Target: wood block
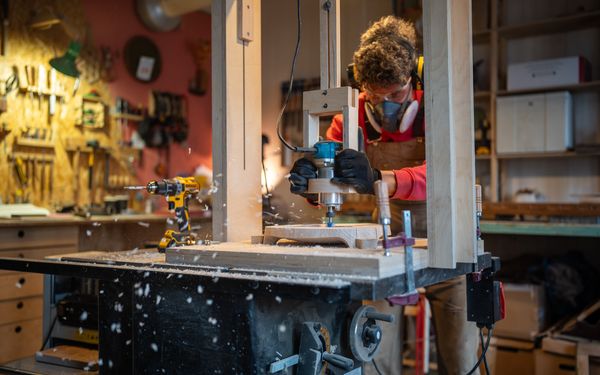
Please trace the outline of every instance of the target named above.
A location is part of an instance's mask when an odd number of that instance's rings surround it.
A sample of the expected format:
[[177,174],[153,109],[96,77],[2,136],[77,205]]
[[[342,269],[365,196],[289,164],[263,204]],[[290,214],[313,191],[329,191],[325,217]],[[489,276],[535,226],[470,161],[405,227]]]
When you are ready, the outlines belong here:
[[98,351],[96,350],[73,346],[65,345],[61,345],[51,348],[36,353],[36,361],[43,362],[63,366],[88,370],[89,371],[94,371],[98,369]]
[[236,0],[226,0],[212,2],[212,55],[212,135],[214,184],[219,187],[213,195],[213,239],[221,241],[239,241],[261,233],[262,229],[261,184],[261,131],[262,127],[261,110],[261,1],[252,2],[253,41],[239,41],[238,36],[238,9]]
[[356,240],[366,240],[379,239],[383,234],[382,226],[377,224],[338,224],[332,227],[328,227],[323,224],[305,224],[301,225],[291,225],[271,226],[265,227],[263,244],[275,244],[281,239],[285,239],[303,243],[321,244],[338,243],[342,243],[352,248],[359,247]]
[[[371,277],[381,278],[405,273],[403,248],[392,249],[392,256],[384,257],[382,249],[372,250],[339,247],[254,245],[247,243],[239,243],[229,242],[205,246],[199,245],[167,249],[166,254],[166,263],[173,264],[187,264],[230,268],[329,274],[338,276]],[[413,252],[415,270],[427,267],[428,255],[426,250],[418,249]]]
[[447,0],[433,1],[423,1],[423,26],[425,66],[425,100],[427,171],[427,220],[430,255],[430,267],[443,268],[455,268],[456,262],[477,263],[477,247],[475,241],[475,201],[474,197],[475,173],[473,142],[473,101],[472,68],[464,61],[472,61],[471,20],[471,0]]

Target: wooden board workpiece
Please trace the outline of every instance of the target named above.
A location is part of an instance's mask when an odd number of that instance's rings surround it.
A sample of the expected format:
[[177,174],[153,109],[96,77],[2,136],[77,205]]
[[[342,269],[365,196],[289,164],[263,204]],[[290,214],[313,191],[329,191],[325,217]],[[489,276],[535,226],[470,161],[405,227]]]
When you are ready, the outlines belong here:
[[[314,246],[294,246],[254,245],[247,243],[230,242],[211,245],[197,245],[166,249],[166,264],[183,264],[242,269],[297,272],[304,273],[314,273],[345,276],[364,276],[380,278],[404,274],[404,247],[392,249],[391,256],[385,257],[382,249],[366,249]],[[413,254],[415,271],[427,267],[428,255],[426,249],[415,249]]]
[[283,225],[265,227],[263,244],[276,244],[279,240],[284,239],[304,243],[324,244],[327,243],[342,243],[353,248],[365,248],[356,241],[361,240],[375,243],[383,234],[382,226],[378,224],[337,224],[331,228],[323,224]]

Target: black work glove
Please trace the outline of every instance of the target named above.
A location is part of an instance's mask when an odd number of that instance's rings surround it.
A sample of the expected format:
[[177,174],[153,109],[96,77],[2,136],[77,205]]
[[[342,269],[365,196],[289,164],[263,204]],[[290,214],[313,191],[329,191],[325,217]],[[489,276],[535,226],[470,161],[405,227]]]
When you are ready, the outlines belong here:
[[314,205],[318,199],[317,194],[310,194],[306,193],[308,186],[308,181],[309,179],[318,177],[317,168],[308,158],[301,158],[295,162],[290,172],[290,175],[288,179],[290,183],[290,191],[291,193],[300,195],[306,198],[310,203]]
[[352,149],[343,149],[335,158],[334,175],[336,176],[331,181],[335,183],[346,184],[353,186],[359,194],[374,194],[374,182],[381,179],[381,172],[371,167],[366,154]]

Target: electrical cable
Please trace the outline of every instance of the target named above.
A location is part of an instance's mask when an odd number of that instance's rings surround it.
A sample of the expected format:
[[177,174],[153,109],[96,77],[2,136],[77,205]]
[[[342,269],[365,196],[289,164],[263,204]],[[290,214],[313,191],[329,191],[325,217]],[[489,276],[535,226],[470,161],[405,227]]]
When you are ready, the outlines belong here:
[[374,358],[373,360],[372,358],[372,363],[375,369],[378,374],[378,375],[382,375],[382,374],[377,365]]
[[58,315],[56,314],[50,326],[48,333],[47,333],[45,338],[44,338],[42,346],[40,350],[41,351],[43,351],[46,346],[47,345],[54,327],[58,317]]
[[[490,373],[486,356],[483,356],[483,361],[486,374],[486,375],[490,375]],[[483,333],[483,329],[480,329],[479,332],[480,339],[481,343],[481,347],[482,351],[483,351],[485,347],[484,342]]]
[[265,195],[267,202],[269,211],[271,208],[271,203],[270,199],[271,195],[269,190],[267,176],[266,169],[264,161],[264,157],[261,161],[262,169],[265,181],[265,185],[266,195]]
[[290,98],[293,87],[295,67],[300,48],[301,36],[301,28],[302,24],[301,19],[301,13],[300,0],[297,0],[297,37],[294,55],[291,66],[288,90],[283,104],[277,120],[276,126],[276,130],[278,137],[285,147],[293,151],[299,151],[299,146],[294,146],[287,142],[283,137],[281,133],[281,122],[286,108]]
[[[479,367],[483,359],[485,358],[487,350],[488,350],[492,335],[493,331],[493,328],[488,328],[487,340],[486,341],[485,346],[482,350],[482,352],[478,360],[474,366],[467,374],[468,375],[472,375]],[[480,332],[482,336],[481,332],[483,328],[480,327]]]

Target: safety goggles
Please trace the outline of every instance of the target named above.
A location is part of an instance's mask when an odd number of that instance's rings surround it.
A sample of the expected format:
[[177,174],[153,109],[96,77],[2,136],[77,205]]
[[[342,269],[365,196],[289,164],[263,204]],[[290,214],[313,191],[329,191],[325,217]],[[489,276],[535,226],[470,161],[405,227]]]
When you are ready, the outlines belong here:
[[377,104],[386,101],[401,103],[409,99],[411,91],[410,79],[404,86],[396,85],[391,86],[387,88],[373,88],[365,87],[363,88],[367,96],[367,100],[373,104]]

